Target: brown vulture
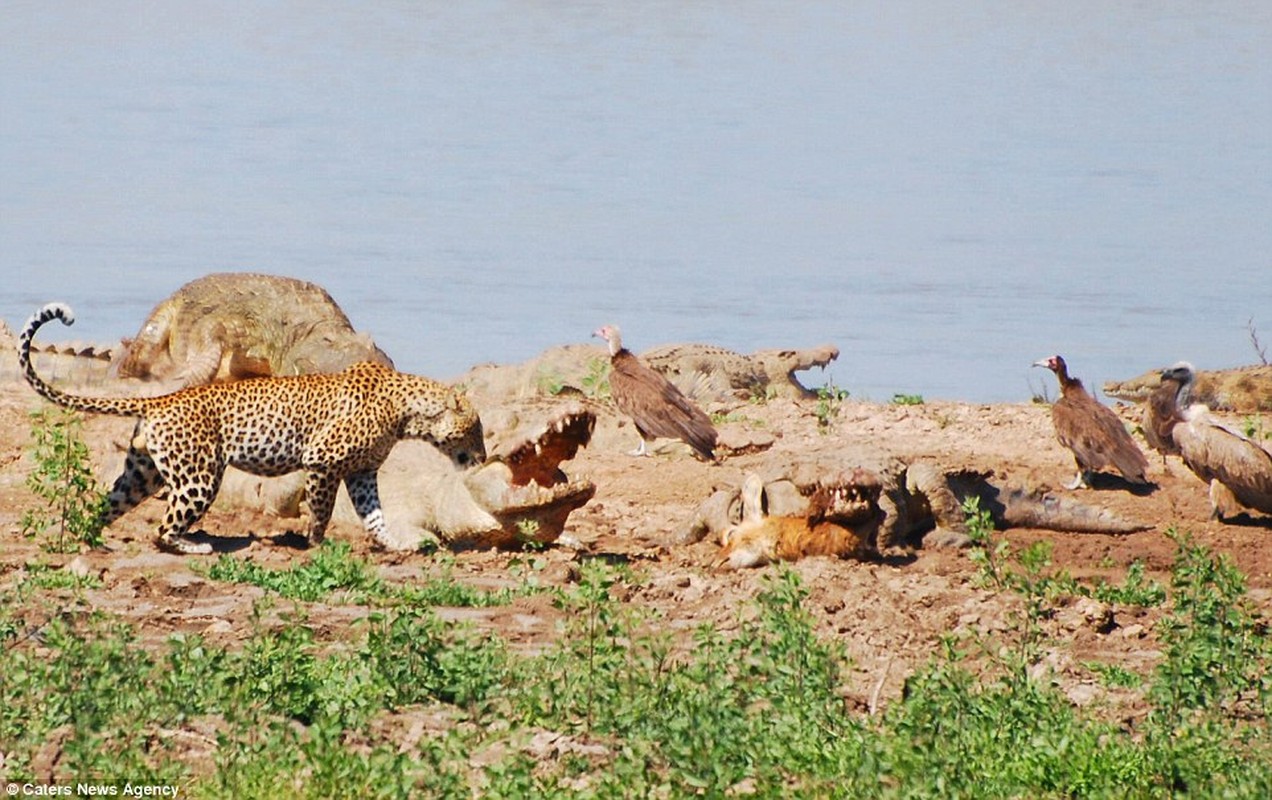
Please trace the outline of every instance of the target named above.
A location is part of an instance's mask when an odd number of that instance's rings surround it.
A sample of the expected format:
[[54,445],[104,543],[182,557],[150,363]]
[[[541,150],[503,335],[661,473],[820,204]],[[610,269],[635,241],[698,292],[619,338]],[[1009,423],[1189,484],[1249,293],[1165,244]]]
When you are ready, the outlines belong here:
[[1202,404],[1187,405],[1195,376],[1191,365],[1182,362],[1162,371],[1159,388],[1150,399],[1147,415],[1151,427],[1170,436],[1170,452],[1178,453],[1192,472],[1209,485],[1213,517],[1222,520],[1234,516],[1244,507],[1272,514],[1272,453],[1250,438],[1222,424],[1211,416],[1209,408]]
[[1052,406],[1052,418],[1058,440],[1073,453],[1079,472],[1075,479],[1066,488],[1074,489],[1084,485],[1090,487],[1092,474],[1109,466],[1117,469],[1128,482],[1146,485],[1147,458],[1133,440],[1118,416],[1086,391],[1080,380],[1069,376],[1066,363],[1061,356],[1055,355],[1032,364],[1053,370],[1059,380],[1061,395]]
[[707,415],[664,376],[644,364],[622,345],[620,331],[615,325],[605,325],[592,334],[607,341],[611,358],[610,383],[611,395],[620,412],[631,417],[642,440],[633,455],[645,455],[647,443],[658,437],[676,438],[686,442],[703,460],[716,461],[714,451],[717,441],[717,433]]

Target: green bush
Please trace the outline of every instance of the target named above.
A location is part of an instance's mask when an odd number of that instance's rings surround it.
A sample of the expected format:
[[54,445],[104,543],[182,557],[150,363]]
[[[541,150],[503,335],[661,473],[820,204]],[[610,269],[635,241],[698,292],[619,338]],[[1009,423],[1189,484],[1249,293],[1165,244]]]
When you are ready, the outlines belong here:
[[[500,639],[443,621],[424,607],[392,602],[331,641],[309,626],[302,606],[269,622],[262,603],[239,645],[215,645],[198,636],[175,636],[158,648],[142,647],[132,629],[100,614],[52,614],[36,633],[6,641],[0,652],[0,746],[9,780],[40,782],[51,763],[59,780],[169,783],[191,797],[684,797],[1266,797],[1272,789],[1272,741],[1268,726],[1269,649],[1265,624],[1232,565],[1182,538],[1158,633],[1163,658],[1145,677],[1099,661],[1084,665],[1111,686],[1139,693],[1149,712],[1127,722],[1077,708],[1058,688],[1041,657],[1058,643],[1048,633],[1049,612],[1072,591],[1144,593],[1142,573],[1119,587],[1093,588],[1051,571],[1045,547],[1015,553],[980,530],[981,569],[989,587],[1019,600],[1021,613],[998,639],[945,637],[930,660],[906,678],[902,696],[872,716],[849,704],[851,665],[837,641],[819,636],[798,572],[777,567],[728,633],[704,624],[681,642],[651,613],[618,600],[639,577],[596,560],[584,562],[578,583],[556,595],[566,622],[556,642],[541,652],[519,652]],[[390,592],[333,550],[320,575],[299,583],[373,594]],[[203,742],[204,756],[191,758],[189,742]]]
[[31,414],[33,443],[30,452],[36,467],[28,474],[27,486],[45,502],[42,508],[26,510],[21,519],[21,529],[26,536],[48,536],[44,546],[56,552],[75,551],[83,544],[93,547],[102,546],[102,515],[107,510],[106,495],[98,489],[89,464],[89,452],[82,438],[80,415],[65,409],[47,407]]

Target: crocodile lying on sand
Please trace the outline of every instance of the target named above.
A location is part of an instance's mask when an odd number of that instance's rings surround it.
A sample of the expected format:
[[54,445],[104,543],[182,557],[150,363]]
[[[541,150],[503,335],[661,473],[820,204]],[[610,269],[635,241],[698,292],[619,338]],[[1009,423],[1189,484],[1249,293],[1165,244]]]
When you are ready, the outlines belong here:
[[[762,502],[765,515],[777,517],[801,517],[814,513],[820,519],[831,519],[853,529],[873,554],[905,554],[921,537],[925,545],[965,545],[968,541],[962,502],[974,495],[999,528],[1026,527],[1076,532],[1119,534],[1146,530],[1149,526],[1125,520],[1111,512],[1064,496],[991,482],[991,473],[965,469],[945,469],[928,458],[907,463],[892,456],[865,452],[772,465],[759,471],[763,480]],[[692,518],[675,533],[676,543],[689,544],[711,536],[716,540],[743,520],[743,504],[740,486],[717,490],[699,506]],[[849,555],[861,555],[860,543],[847,542],[854,550]],[[742,559],[734,559],[732,566],[751,566]],[[834,504],[816,498],[834,497]]]
[[803,399],[815,397],[816,393],[803,386],[796,376],[796,372],[827,366],[840,355],[837,347],[828,345],[798,350],[790,349],[767,349],[747,355],[711,345],[690,343],[657,347],[647,351],[640,356],[645,363],[664,374],[683,391],[695,389],[700,397],[719,399],[730,397],[741,399],[770,396]]
[[[570,479],[560,467],[589,442],[596,421],[595,414],[580,402],[529,400],[508,403],[483,414],[488,440],[486,463],[475,469],[459,473],[431,447],[408,441],[397,445],[379,472],[379,489],[387,525],[396,540],[393,549],[412,550],[442,542],[455,549],[519,546],[531,541],[546,545],[559,539],[570,513],[588,503],[597,489],[590,481]],[[266,479],[231,470],[222,485],[217,505],[264,507],[281,517],[299,517],[304,482],[293,475]],[[354,526],[360,524],[343,488],[333,518]]]
[[[1191,395],[1192,402],[1204,404],[1214,410],[1248,413],[1272,411],[1272,365],[1253,365],[1221,370],[1196,371]],[[1132,402],[1144,402],[1159,384],[1161,368],[1150,370],[1137,377],[1123,381],[1108,381],[1103,386],[1103,392],[1106,396]]]
[[[645,363],[664,374],[683,392],[699,401],[769,397],[809,398],[816,395],[798,381],[795,372],[826,366],[838,356],[839,350],[832,345],[803,349],[767,349],[748,355],[706,344],[681,344],[657,347],[639,355]],[[502,397],[541,394],[595,396],[602,394],[609,363],[608,351],[591,345],[568,345],[550,348],[529,361],[511,365],[486,364],[475,367],[457,380],[472,394]]]
[[321,286],[293,278],[251,273],[217,273],[187,283],[153,309],[133,340],[125,340],[112,366],[118,377],[153,378],[178,387],[251,377],[336,372],[356,362],[368,360],[392,367],[392,360],[365,334],[356,332],[345,314]]

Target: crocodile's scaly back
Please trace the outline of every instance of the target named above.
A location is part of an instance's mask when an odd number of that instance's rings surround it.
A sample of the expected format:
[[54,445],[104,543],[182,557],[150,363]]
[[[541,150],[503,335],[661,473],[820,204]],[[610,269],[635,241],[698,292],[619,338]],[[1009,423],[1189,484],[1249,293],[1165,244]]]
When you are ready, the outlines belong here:
[[153,309],[134,338],[127,341],[113,368],[119,377],[151,378],[171,382],[182,387],[254,377],[338,372],[359,361],[370,360],[392,367],[392,361],[366,334],[357,332],[329,293],[316,284],[289,277],[252,273],[215,273],[187,283]]
[[42,396],[52,402],[73,410],[127,416],[138,416],[145,410],[146,403],[144,398],[109,398],[83,397],[69,394],[49,385],[35,372],[31,359],[31,346],[33,337],[40,327],[54,318],[69,326],[74,323],[74,314],[68,306],[60,303],[50,303],[41,308],[27,322],[20,335],[18,345],[19,366],[29,384]]

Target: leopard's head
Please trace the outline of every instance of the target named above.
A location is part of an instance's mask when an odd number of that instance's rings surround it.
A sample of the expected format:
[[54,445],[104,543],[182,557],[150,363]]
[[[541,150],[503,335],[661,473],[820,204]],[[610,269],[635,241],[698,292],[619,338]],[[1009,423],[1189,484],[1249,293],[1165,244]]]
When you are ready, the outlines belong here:
[[419,411],[408,425],[407,435],[417,437],[429,442],[450,458],[457,467],[467,468],[484,462],[486,457],[483,426],[476,410],[465,394],[460,390],[447,389],[439,402],[428,402]]

